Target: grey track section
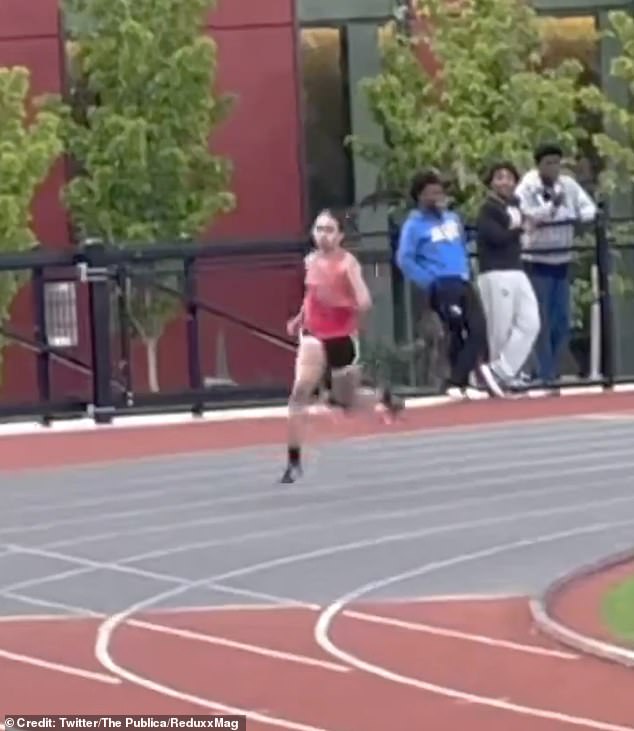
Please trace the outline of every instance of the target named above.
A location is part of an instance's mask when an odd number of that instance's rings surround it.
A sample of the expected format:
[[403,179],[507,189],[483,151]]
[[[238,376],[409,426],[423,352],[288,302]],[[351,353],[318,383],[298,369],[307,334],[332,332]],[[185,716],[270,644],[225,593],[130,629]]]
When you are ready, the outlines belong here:
[[549,585],[544,592],[531,600],[530,607],[533,619],[541,631],[565,645],[580,652],[611,661],[629,667],[634,667],[634,651],[578,632],[553,616],[551,608],[559,595],[577,581],[582,581],[604,571],[619,567],[634,561],[634,545],[623,551],[598,558],[563,574]]
[[[0,522],[0,615],[42,615],[89,612],[109,615],[159,596],[155,609],[290,601],[324,605],[364,584],[407,572],[425,562],[439,562],[522,539],[521,550],[494,552],[487,558],[410,578],[364,597],[378,601],[445,594],[484,593],[541,594],[556,578],[580,564],[631,546],[634,529],[634,499],[631,476],[634,465],[634,421],[572,418],[385,435],[318,445],[308,455],[304,480],[292,486],[277,484],[284,462],[284,446],[156,458],[106,465],[67,468],[3,476]],[[544,541],[539,536],[561,533],[561,539]]]

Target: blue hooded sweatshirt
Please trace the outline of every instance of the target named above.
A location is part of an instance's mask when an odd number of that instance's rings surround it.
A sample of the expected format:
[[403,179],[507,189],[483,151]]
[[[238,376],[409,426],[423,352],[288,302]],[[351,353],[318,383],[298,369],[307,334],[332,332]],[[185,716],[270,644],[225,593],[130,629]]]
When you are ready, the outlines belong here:
[[422,289],[427,289],[440,278],[453,277],[469,280],[470,276],[469,256],[462,225],[457,215],[450,211],[443,211],[438,214],[416,209],[410,212],[402,227],[396,257],[396,262],[404,277]]

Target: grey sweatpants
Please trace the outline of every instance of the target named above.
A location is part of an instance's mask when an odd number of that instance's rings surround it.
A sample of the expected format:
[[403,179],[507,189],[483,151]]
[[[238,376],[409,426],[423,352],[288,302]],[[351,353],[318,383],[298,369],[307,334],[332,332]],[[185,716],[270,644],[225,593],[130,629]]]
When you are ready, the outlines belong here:
[[489,350],[489,361],[497,371],[510,379],[514,378],[525,364],[529,357],[540,330],[539,306],[530,280],[523,270],[498,270],[479,274],[478,285],[487,323],[487,330]]

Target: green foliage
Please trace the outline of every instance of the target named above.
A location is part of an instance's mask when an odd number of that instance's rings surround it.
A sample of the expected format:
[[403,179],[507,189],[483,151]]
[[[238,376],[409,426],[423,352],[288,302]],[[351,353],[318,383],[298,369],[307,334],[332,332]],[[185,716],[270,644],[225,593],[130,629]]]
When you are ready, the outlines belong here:
[[412,359],[409,354],[400,349],[375,340],[364,338],[361,342],[361,362],[363,366],[364,373],[368,383],[375,386],[382,383],[399,384],[409,383],[411,372],[410,364]]
[[[609,171],[601,174],[599,190],[608,194],[621,179],[634,180],[634,115],[609,102],[601,90],[584,79],[584,69],[578,61],[569,59],[548,67],[548,50],[538,14],[526,3],[515,0],[416,0],[415,7],[419,22],[408,36],[395,22],[390,33],[383,34],[381,73],[362,82],[372,115],[384,133],[384,142],[378,145],[357,137],[350,140],[360,155],[379,168],[378,189],[406,192],[411,173],[422,167],[435,167],[448,177],[453,200],[463,217],[472,220],[484,195],[482,176],[492,159],[509,158],[523,171],[533,165],[532,153],[537,143],[554,139],[561,143],[570,158],[593,147]],[[573,288],[574,326],[583,333],[588,331],[590,308],[594,298],[590,275],[595,253],[590,248],[576,258]],[[611,13],[614,34],[624,44],[624,55],[613,63],[612,74],[626,80],[634,92],[634,21],[628,13]],[[634,288],[630,278],[618,273],[611,278],[614,292],[627,297]],[[606,134],[593,134],[592,126],[606,120]]]
[[[585,108],[603,116],[605,131],[593,135],[593,143],[606,168],[601,177],[601,188],[608,194],[631,186],[634,181],[634,113],[629,109],[614,103],[592,88],[582,89],[581,100]],[[620,54],[612,60],[610,74],[625,83],[630,93],[634,92],[634,20],[628,12],[614,11],[609,13],[610,28],[603,33],[604,37],[616,39],[621,49]],[[631,254],[620,247],[632,244],[634,233],[631,221],[612,224],[610,233],[613,239],[614,272],[611,277],[612,295],[629,300],[634,294],[634,281],[631,275]],[[575,284],[581,312],[591,301],[590,287],[581,281]]]
[[230,174],[229,162],[209,152],[209,136],[228,111],[228,98],[215,95],[216,45],[204,32],[204,21],[215,0],[93,0],[66,0],[65,11],[74,40],[74,65],[80,81],[84,83],[94,101],[77,122],[77,108],[65,105],[65,137],[67,149],[83,171],[69,183],[65,198],[82,235],[97,236],[109,242],[154,242],[161,239],[198,235],[215,216],[234,207],[234,197],[228,190]]
[[[609,166],[609,171],[605,174],[604,187],[609,191],[613,191],[624,183],[630,185],[634,179],[634,115],[631,110],[614,103],[590,90],[586,90],[582,101],[588,108],[599,111],[604,115],[606,132],[594,135],[594,143],[599,153]],[[621,48],[621,54],[612,60],[610,74],[625,83],[630,93],[634,90],[634,19],[629,13],[622,11],[609,12],[610,29],[605,32],[603,36],[616,38]]]
[[[47,111],[38,111],[31,119],[27,101],[30,89],[30,73],[24,67],[0,68],[0,251],[7,252],[29,249],[34,245],[34,234],[32,230],[31,207],[35,193],[48,175],[55,161],[62,152],[62,143],[59,133],[59,117]],[[22,276],[5,272],[0,280],[0,321],[4,322],[8,316],[11,304],[22,282]]]
[[[71,103],[54,102],[63,115],[66,149],[80,170],[67,186],[64,196],[79,235],[122,245],[193,239],[200,235],[215,217],[232,209],[236,202],[230,190],[231,169],[229,161],[209,151],[210,136],[230,110],[230,97],[215,93],[217,58],[215,42],[205,33],[205,21],[216,0],[65,0],[64,11],[73,41],[71,66],[75,81]],[[177,299],[148,285],[143,283],[132,289],[131,321],[136,324],[136,333],[153,351],[167,321],[179,306]],[[153,273],[160,277],[165,273],[154,268]]]
[[601,599],[601,617],[605,625],[615,639],[624,643],[629,647],[634,647],[634,573],[603,592]]
[[[587,135],[577,118],[583,107],[579,95],[580,63],[571,59],[552,69],[543,68],[543,51],[537,14],[528,4],[514,0],[460,0],[458,8],[445,0],[416,0],[422,30],[410,37],[398,31],[386,36],[382,49],[383,68],[380,74],[363,82],[373,116],[384,131],[386,144],[377,146],[360,139],[351,140],[361,155],[378,166],[380,173],[379,188],[405,190],[413,170],[425,166],[436,167],[451,178],[456,203],[465,216],[472,216],[479,204],[482,191],[481,175],[493,158],[509,157],[521,168],[531,166],[534,146],[543,140],[556,139],[573,155]],[[439,68],[429,71],[419,60],[430,53]]]

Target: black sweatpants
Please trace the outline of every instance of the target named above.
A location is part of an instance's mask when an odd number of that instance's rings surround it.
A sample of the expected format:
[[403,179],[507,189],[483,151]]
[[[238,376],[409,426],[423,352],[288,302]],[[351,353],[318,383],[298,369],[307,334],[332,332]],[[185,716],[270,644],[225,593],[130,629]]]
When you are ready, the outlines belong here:
[[437,280],[430,290],[430,305],[440,318],[443,324],[449,340],[449,360],[451,372],[448,385],[462,388],[468,386],[470,373],[487,357],[487,341],[486,322],[483,309],[477,292],[471,283],[458,278],[449,277]]

